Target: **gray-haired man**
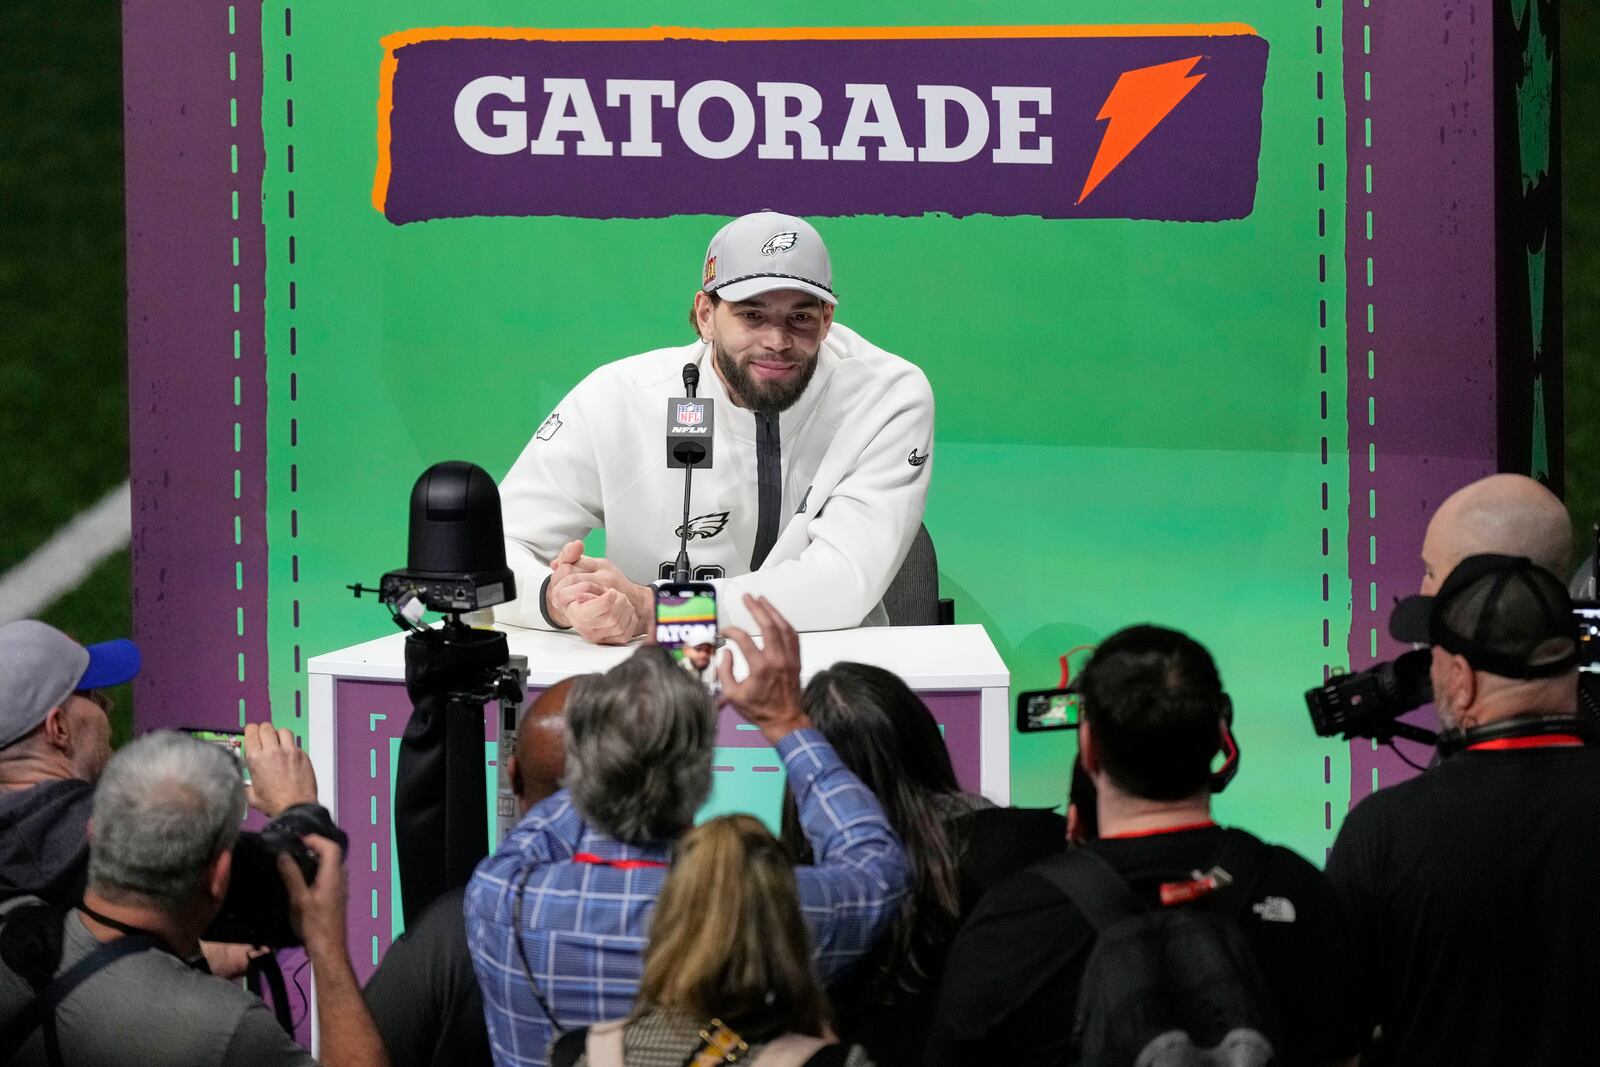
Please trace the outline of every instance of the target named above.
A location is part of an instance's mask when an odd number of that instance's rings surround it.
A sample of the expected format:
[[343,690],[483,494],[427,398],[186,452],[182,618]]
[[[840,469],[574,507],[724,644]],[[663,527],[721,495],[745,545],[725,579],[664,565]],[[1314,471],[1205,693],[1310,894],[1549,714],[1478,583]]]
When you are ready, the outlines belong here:
[[[226,751],[180,734],[159,731],[134,742],[110,760],[95,791],[90,832],[89,884],[79,905],[62,913],[21,897],[7,904],[0,936],[0,1058],[20,1064],[310,1064],[316,1062],[285,1033],[257,997],[204,971],[197,939],[221,907],[232,872],[232,849],[247,805],[238,765]],[[318,836],[303,838],[319,860],[318,875],[309,887],[292,861],[280,856],[279,870],[288,888],[292,917],[314,969],[324,1063],[386,1065],[388,1060],[360,996],[345,946],[346,881],[338,846]],[[69,987],[67,975],[93,971]]]
[[[669,851],[709,796],[718,718],[708,691],[659,648],[647,645],[605,675],[578,680],[568,699],[567,789],[537,805],[477,871],[467,889],[467,931],[482,992],[494,1058],[499,1067],[545,1063],[556,1031],[628,1014],[639,983],[648,922],[665,877]],[[813,727],[800,702],[798,635],[764,598],[746,597],[745,607],[765,635],[762,649],[737,627],[723,629],[744,654],[750,672],[737,680],[727,659],[719,666],[723,694],[777,749],[817,864],[796,868],[796,880],[818,970],[828,979],[844,974],[873,945],[897,911],[909,881],[905,854],[874,797]]]

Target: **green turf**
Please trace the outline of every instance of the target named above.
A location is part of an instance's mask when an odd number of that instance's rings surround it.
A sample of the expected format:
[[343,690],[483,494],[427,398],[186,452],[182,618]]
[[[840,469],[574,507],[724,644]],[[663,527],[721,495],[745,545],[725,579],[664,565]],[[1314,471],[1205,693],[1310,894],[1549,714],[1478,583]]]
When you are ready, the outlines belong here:
[[0,5],[0,209],[0,396],[5,397],[5,448],[0,449],[0,496],[7,521],[0,523],[0,570],[13,565],[68,519],[127,477],[126,367],[119,8],[109,0],[10,0]]
[[[14,566],[70,519],[128,476],[120,48],[120,6],[112,0],[6,0],[0,3],[0,397],[5,441],[0,461],[0,572]],[[48,610],[45,618],[88,642],[131,632],[129,553],[125,550],[101,564],[83,587]],[[131,722],[132,692],[115,692],[118,737],[127,737]]]

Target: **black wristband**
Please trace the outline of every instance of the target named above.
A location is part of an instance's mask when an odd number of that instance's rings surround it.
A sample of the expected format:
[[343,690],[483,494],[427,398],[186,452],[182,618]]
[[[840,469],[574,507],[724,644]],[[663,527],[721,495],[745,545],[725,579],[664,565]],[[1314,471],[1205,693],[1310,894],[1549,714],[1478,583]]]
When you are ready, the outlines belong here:
[[549,584],[553,575],[547,575],[541,585],[538,600],[538,604],[542,617],[552,628],[563,631],[572,630],[572,626],[563,626],[555,622],[549,612],[546,601]]

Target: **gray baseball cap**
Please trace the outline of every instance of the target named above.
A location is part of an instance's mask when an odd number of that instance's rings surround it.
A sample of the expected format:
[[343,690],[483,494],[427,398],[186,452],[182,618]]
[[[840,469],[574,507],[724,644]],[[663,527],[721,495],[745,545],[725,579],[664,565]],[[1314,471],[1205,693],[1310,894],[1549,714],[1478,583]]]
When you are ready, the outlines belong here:
[[41,724],[52,709],[64,702],[75,691],[96,689],[128,682],[139,673],[141,656],[133,640],[119,639],[85,647],[52,626],[35,620],[22,620],[0,626],[0,749],[18,740]]
[[818,232],[802,218],[769,210],[765,210],[739,217],[721,228],[712,238],[705,255],[702,289],[730,301],[742,301],[770,291],[791,289],[809,293],[831,305],[838,302],[832,289],[830,256]]

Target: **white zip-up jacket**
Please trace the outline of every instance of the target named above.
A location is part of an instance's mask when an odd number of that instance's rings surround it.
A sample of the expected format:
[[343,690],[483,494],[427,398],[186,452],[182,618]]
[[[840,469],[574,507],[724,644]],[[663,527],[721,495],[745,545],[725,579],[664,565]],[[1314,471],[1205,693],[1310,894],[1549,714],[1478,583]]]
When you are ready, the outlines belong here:
[[751,572],[759,519],[756,417],[729,401],[704,342],[648,352],[599,367],[578,384],[543,423],[500,485],[508,561],[520,597],[494,609],[498,621],[551,630],[539,601],[551,560],[566,542],[605,528],[605,556],[635,583],[648,584],[669,573],[678,554],[684,471],[666,468],[666,399],[683,394],[682,371],[686,361],[700,365],[700,396],[714,401],[713,467],[693,472],[688,551],[695,571],[715,566],[721,624],[758,629],[741,602],[743,593],[765,594],[799,631],[826,630],[887,623],[881,600],[921,524],[932,466],[933,396],[922,370],[834,323],[819,352],[817,369],[800,400],[777,418],[782,477],[777,539],[758,570]]

